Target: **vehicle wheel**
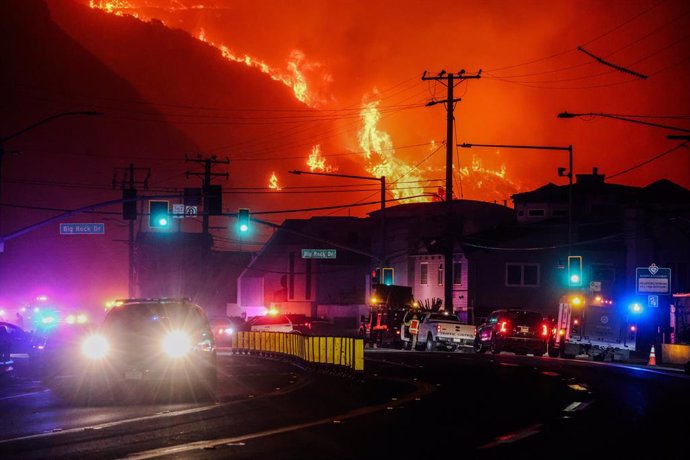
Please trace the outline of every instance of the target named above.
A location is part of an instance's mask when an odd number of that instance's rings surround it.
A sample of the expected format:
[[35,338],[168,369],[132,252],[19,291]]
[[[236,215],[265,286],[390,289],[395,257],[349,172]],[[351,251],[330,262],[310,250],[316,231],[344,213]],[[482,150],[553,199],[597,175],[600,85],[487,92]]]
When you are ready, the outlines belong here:
[[426,351],[435,351],[436,349],[436,345],[432,335],[429,333],[427,337],[426,346]]
[[550,347],[548,350],[548,355],[553,358],[555,358],[559,356],[559,351],[561,351],[557,348]]
[[496,343],[495,339],[493,338],[492,338],[490,346],[491,353],[494,354],[499,354],[501,350],[500,349]]
[[486,348],[482,342],[477,338],[476,338],[474,342],[474,351],[477,353],[484,353],[486,352]]
[[689,375],[690,375],[690,361],[688,361],[685,365],[685,373]]

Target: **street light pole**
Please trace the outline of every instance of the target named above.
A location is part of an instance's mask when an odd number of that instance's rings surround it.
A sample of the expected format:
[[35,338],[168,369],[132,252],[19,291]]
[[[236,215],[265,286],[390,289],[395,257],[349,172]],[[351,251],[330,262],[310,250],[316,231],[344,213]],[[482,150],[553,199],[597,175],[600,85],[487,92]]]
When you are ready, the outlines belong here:
[[[52,115],[42,120],[36,122],[10,135],[0,137],[0,203],[2,202],[1,198],[2,194],[2,167],[4,155],[4,143],[13,139],[35,128],[59,118],[70,116],[93,116],[102,115],[102,112],[90,111],[70,111],[68,112],[63,112]],[[4,251],[4,247],[0,247],[0,253]],[[2,219],[0,218],[0,224],[2,223]],[[1,217],[1,207],[0,209],[0,215]]]
[[561,168],[558,169],[559,176],[567,176],[569,180],[568,193],[568,255],[572,255],[573,235],[573,149],[571,144],[566,147],[556,146],[526,145],[515,145],[493,144],[480,144],[464,143],[457,146],[464,148],[480,147],[501,148],[544,150],[568,151],[569,156],[569,169],[567,173]]
[[688,129],[655,123],[645,121],[620,115],[603,113],[571,113],[566,111],[556,114],[558,118],[568,119],[580,117],[601,117],[608,118],[654,127],[683,132],[690,132],[690,129]]
[[378,178],[374,177],[352,175],[329,173],[312,172],[297,170],[289,170],[289,174],[301,175],[301,174],[348,178],[379,181],[381,185],[380,195],[381,209],[381,251],[380,260],[382,267],[386,265],[386,255],[385,236],[386,232],[385,222],[386,200],[385,194],[386,186],[386,179],[384,175]]

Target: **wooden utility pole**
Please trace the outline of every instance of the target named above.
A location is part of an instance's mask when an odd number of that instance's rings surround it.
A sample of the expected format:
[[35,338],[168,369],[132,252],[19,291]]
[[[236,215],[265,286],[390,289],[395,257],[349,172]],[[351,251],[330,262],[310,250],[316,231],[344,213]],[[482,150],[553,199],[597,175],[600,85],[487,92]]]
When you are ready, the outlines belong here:
[[444,308],[448,313],[453,313],[453,276],[454,262],[453,258],[454,240],[452,229],[452,209],[453,193],[452,189],[453,177],[453,161],[452,157],[454,144],[453,139],[453,115],[455,104],[462,99],[454,97],[453,90],[456,85],[468,79],[479,79],[481,75],[481,69],[474,75],[465,75],[464,69],[456,74],[442,70],[437,76],[427,76],[426,70],[422,76],[423,81],[433,80],[447,85],[447,96],[446,100],[431,101],[425,105],[430,106],[443,102],[446,106],[447,116],[446,155],[446,190],[445,197],[447,217],[445,234],[443,238],[444,266]]
[[[150,168],[135,168],[131,162],[128,168],[115,168],[113,172],[113,189],[117,189],[118,176],[118,172],[122,173],[122,178],[120,182],[120,187],[123,192],[127,190],[131,191],[136,197],[136,186],[141,185],[148,190],[148,183],[151,173]],[[134,264],[135,252],[135,233],[134,229],[135,219],[129,219],[129,236],[128,240],[129,254],[128,293],[128,297],[132,298],[136,297],[135,287],[136,283],[136,276]],[[138,181],[134,178],[137,171],[146,172],[145,179]],[[123,207],[127,205],[123,201]],[[137,205],[135,200],[135,206]]]
[[[185,162],[194,162],[204,164],[204,173],[186,171],[186,176],[203,176],[202,189],[202,194],[204,199],[203,224],[202,233],[208,234],[209,228],[209,202],[211,183],[212,177],[217,176],[225,177],[227,180],[229,176],[228,172],[222,173],[214,173],[210,170],[213,166],[221,164],[229,165],[229,159],[219,160],[214,156],[203,158],[199,154],[196,158],[192,159],[185,157]],[[219,199],[221,197],[215,197]]]

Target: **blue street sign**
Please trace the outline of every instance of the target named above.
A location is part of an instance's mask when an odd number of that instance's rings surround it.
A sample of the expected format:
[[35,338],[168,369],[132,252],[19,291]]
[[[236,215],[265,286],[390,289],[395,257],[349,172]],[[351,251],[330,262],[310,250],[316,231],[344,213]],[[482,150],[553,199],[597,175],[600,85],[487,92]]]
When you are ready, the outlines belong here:
[[105,227],[104,223],[60,223],[60,235],[73,235],[96,234],[105,234]]

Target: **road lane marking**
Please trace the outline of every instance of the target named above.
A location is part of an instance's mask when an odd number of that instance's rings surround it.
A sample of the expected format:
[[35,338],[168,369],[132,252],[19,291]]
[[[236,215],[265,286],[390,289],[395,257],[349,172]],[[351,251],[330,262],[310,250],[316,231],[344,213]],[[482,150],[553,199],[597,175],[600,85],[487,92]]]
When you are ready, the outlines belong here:
[[[166,410],[150,415],[113,421],[95,425],[70,428],[65,429],[59,428],[59,431],[52,430],[34,434],[4,439],[0,439],[0,445],[21,441],[82,432],[90,430],[99,430],[118,426],[131,423],[192,414],[209,411],[218,408],[226,407],[239,404],[247,400],[234,400],[223,403],[218,403],[187,409],[183,409],[174,411]],[[294,385],[287,390],[277,393],[273,391],[261,394],[258,398],[254,394],[247,397],[257,399],[274,397],[277,395],[284,395],[300,389],[307,385],[306,379],[302,384]]]
[[352,410],[345,413],[323,419],[243,435],[227,438],[198,441],[144,451],[129,454],[125,457],[129,460],[140,460],[178,454],[197,450],[212,449],[225,445],[234,445],[251,440],[305,429],[328,424],[341,423],[345,420],[370,414],[376,412],[387,410],[430,394],[436,390],[433,385],[415,381],[416,391],[392,403],[388,402],[372,406],[367,406]]
[[29,393],[23,393],[19,394],[0,398],[0,401],[14,399],[31,396],[33,396],[49,392],[49,390],[40,390],[42,391],[38,391]]
[[479,447],[479,449],[489,449],[503,444],[507,444],[519,441],[521,440],[539,433],[544,425],[541,424],[535,424],[525,428],[521,430],[497,437],[495,440]]
[[572,403],[562,410],[565,412],[573,412],[582,410],[588,407],[591,403],[591,401],[579,402],[576,402],[578,401]]

